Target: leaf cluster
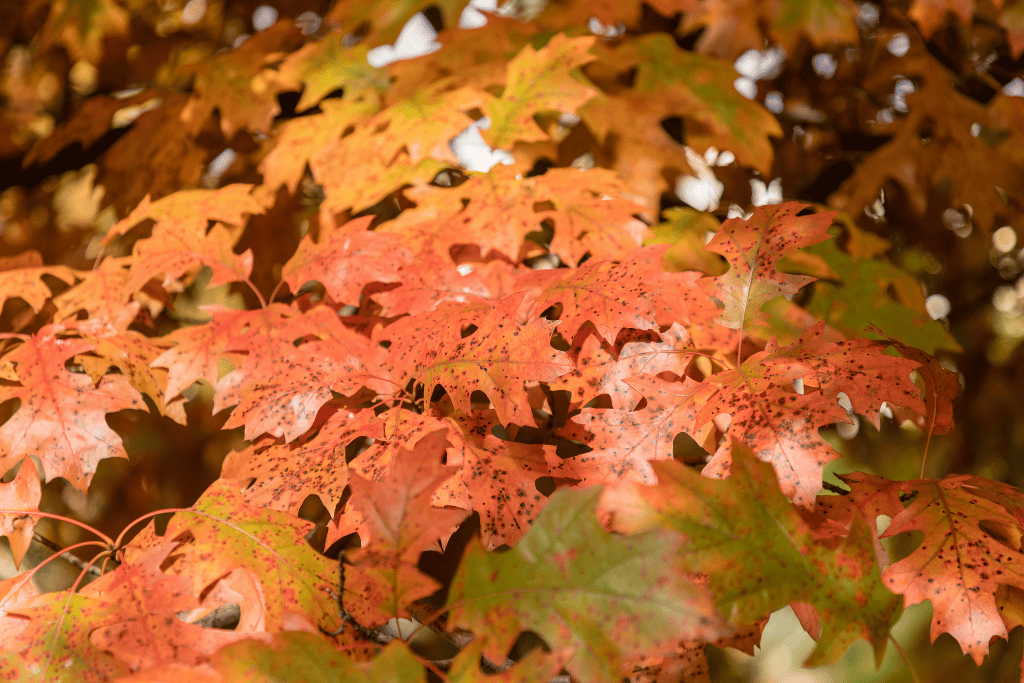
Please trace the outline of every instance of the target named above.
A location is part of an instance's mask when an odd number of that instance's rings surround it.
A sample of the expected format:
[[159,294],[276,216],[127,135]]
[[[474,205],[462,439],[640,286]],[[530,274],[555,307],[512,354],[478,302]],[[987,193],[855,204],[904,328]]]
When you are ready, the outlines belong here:
[[[35,250],[3,261],[0,277],[0,399],[6,410],[0,432],[0,529],[19,565],[46,519],[75,524],[99,538],[60,549],[93,553],[69,589],[40,592],[29,570],[0,582],[0,673],[17,680],[233,681],[292,678],[477,680],[497,671],[507,680],[646,681],[707,677],[706,645],[752,649],[769,614],[791,604],[817,644],[807,664],[834,663],[854,642],[866,639],[879,663],[904,605],[932,602],[932,638],[948,632],[977,663],[1014,626],[1024,585],[1020,491],[977,475],[897,481],[861,471],[826,486],[825,469],[840,458],[838,426],[893,422],[930,437],[951,433],[959,376],[932,354],[958,345],[906,290],[918,286],[852,218],[878,189],[856,181],[843,214],[798,201],[745,207],[726,220],[664,203],[673,180],[727,148],[744,174],[768,174],[782,127],[765,106],[736,92],[729,56],[768,37],[789,49],[857,40],[855,8],[844,1],[746,3],[739,30],[727,37],[714,3],[551,3],[534,16],[489,16],[483,28],[456,28],[464,3],[333,3],[315,29],[286,16],[221,52],[212,48],[230,32],[232,3],[214,3],[196,20],[185,5],[66,0],[52,3],[30,49],[96,67],[139,31],[168,48],[162,70],[139,77],[148,87],[123,99],[104,94],[86,98],[65,123],[32,143],[25,163],[50,159],[69,143],[90,144],[134,116],[107,156],[142,170],[128,182],[115,182],[117,163],[103,161],[109,220],[89,241],[92,268],[50,264]],[[60,480],[87,497],[110,459],[128,459],[122,417],[195,432],[201,413],[238,438],[214,481],[189,505],[147,512],[116,536],[47,510],[42,490]],[[435,52],[375,68],[366,58],[423,9],[442,27]],[[473,131],[511,162],[471,169],[454,141]],[[918,548],[893,562],[882,539],[917,531],[925,536]],[[208,151],[219,144],[240,161],[213,178]],[[408,635],[409,622],[445,646],[438,655]],[[914,1],[908,14],[928,37],[937,30]],[[993,199],[976,210],[982,224],[1000,216]],[[434,553],[451,561],[448,574],[428,570]],[[932,180],[899,177],[910,195]],[[684,122],[685,144],[669,131],[672,118]],[[1012,27],[1017,11],[1008,7],[999,20]]]

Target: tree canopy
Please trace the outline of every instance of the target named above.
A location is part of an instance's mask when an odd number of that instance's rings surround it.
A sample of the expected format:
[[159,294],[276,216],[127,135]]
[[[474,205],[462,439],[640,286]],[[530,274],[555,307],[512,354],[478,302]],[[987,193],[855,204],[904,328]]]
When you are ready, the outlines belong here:
[[3,5],[0,96],[0,529],[11,565],[0,581],[0,674],[15,681],[483,680],[647,683],[744,679],[768,618],[788,608],[813,642],[803,663],[870,680],[1011,680],[1020,676],[1024,575],[1024,377],[1024,249],[1024,2],[1011,0],[662,0],[473,2],[174,0],[38,0]]

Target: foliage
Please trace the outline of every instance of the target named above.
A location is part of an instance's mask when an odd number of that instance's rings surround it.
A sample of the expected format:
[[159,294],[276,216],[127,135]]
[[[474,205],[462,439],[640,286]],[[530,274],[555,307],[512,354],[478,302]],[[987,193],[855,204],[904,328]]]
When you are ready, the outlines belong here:
[[[1021,3],[673,0],[512,4],[477,28],[458,28],[465,2],[300,2],[258,7],[243,1],[60,0],[29,3],[0,34],[5,60],[0,150],[29,169],[0,199],[5,255],[0,264],[0,526],[16,566],[41,542],[57,553],[0,583],[0,672],[9,679],[50,681],[451,680],[708,681],[707,647],[752,649],[769,614],[790,604],[817,643],[807,665],[831,664],[862,639],[880,664],[904,606],[931,601],[931,640],[948,633],[977,664],[1021,622],[1024,497],[993,468],[942,477],[955,443],[953,407],[963,379],[949,358],[971,335],[952,335],[921,294],[936,257],[891,246],[918,238],[913,229],[877,235],[885,212],[946,223],[946,235],[1012,235],[1021,223],[1024,110],[1005,77],[983,102],[931,53],[965,41],[979,25],[1003,64],[1019,60]],[[787,50],[790,69],[825,54],[866,96],[817,106],[794,80],[773,115],[752,76],[736,87],[735,58],[770,59],[765,40]],[[875,146],[819,201],[768,202],[736,192],[781,169],[791,198],[813,199],[825,162],[794,160],[838,142],[870,109]],[[440,30],[434,52],[372,67],[420,11]],[[680,206],[686,183],[716,187],[716,169],[728,183],[729,212]],[[40,587],[44,568],[64,560],[82,569],[70,585]],[[1005,279],[1017,276],[1020,260],[996,241],[991,261]],[[475,134],[492,159],[470,164],[463,145]],[[896,465],[863,456],[904,444]],[[89,160],[55,177],[77,150]],[[1018,301],[999,309],[1008,330]],[[432,634],[434,651],[407,633]]]

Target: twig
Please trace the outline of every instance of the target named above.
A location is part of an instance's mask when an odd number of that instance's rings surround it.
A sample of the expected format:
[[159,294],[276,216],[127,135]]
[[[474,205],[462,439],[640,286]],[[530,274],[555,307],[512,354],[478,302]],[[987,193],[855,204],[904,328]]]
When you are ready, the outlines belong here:
[[44,537],[37,532],[33,532],[33,540],[53,551],[63,559],[77,568],[81,571],[96,577],[102,576],[102,570],[93,563],[88,563],[73,555],[73,553],[65,552],[63,548],[56,543]]

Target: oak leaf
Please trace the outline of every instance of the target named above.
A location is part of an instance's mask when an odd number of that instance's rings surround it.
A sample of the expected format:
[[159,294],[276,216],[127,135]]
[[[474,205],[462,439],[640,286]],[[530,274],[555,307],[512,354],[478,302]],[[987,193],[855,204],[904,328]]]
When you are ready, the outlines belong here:
[[[449,256],[432,251],[421,251],[397,269],[397,276],[401,281],[400,286],[369,294],[381,307],[381,315],[389,317],[404,315],[416,315],[428,312],[449,303],[477,302],[483,299],[503,298],[513,292],[489,286],[475,267],[455,267]],[[463,275],[459,270],[473,268]],[[500,261],[494,261],[490,264],[506,264]]]
[[467,4],[467,0],[412,0],[398,4],[394,4],[388,0],[372,0],[367,2],[353,3],[336,3],[323,19],[328,25],[337,26],[347,32],[354,32],[364,27],[367,31],[366,40],[375,45],[394,42],[407,22],[418,13],[434,7],[439,13],[444,26],[450,27],[458,25],[461,13]]
[[[913,531],[923,532],[924,538],[909,556],[887,567],[881,575],[889,589],[903,596],[907,606],[929,600],[932,604],[931,636],[933,640],[942,633],[949,633],[979,665],[988,652],[990,639],[1007,636],[1007,631],[994,595],[1000,585],[1024,588],[1024,557],[1019,542],[1024,516],[1024,498],[1019,491],[1007,485],[968,475],[953,475],[940,480],[917,480],[898,482],[850,479],[851,489],[863,495],[865,485],[889,494],[881,500],[890,503],[883,512],[893,518],[882,539]],[[911,499],[904,509],[896,495]]]
[[72,284],[75,280],[75,271],[65,266],[44,266],[40,253],[33,250],[12,257],[0,258],[0,310],[8,299],[14,297],[21,298],[35,311],[40,311],[47,300],[53,297],[52,291],[42,278],[46,276],[57,278],[67,284]]
[[689,433],[700,444],[711,428],[709,424],[699,428],[696,421],[699,407],[709,392],[707,387],[688,377],[678,382],[669,382],[646,374],[625,380],[626,384],[648,400],[645,407],[635,410],[583,408],[580,414],[573,417],[562,431],[563,436],[582,442],[593,450],[565,460],[562,469],[566,476],[578,479],[585,485],[599,484],[624,478],[653,484],[654,474],[649,461],[672,458],[674,438],[681,433]]
[[801,39],[806,38],[816,47],[859,42],[860,36],[855,20],[859,9],[849,0],[754,0],[738,4],[723,0],[655,0],[652,4],[660,13],[668,15],[681,9],[687,12],[686,20],[681,28],[681,32],[690,32],[699,26],[707,26],[697,45],[697,50],[733,60],[746,50],[762,50],[766,42],[777,42],[791,54],[798,46]]
[[167,543],[150,551],[131,564],[123,564],[96,580],[82,591],[85,595],[110,606],[110,614],[104,618],[93,621],[94,628],[89,632],[89,642],[99,650],[111,654],[127,664],[131,670],[148,669],[172,662],[194,666],[228,643],[261,635],[221,629],[210,629],[188,623],[178,617],[179,613],[187,611],[199,604],[189,577],[162,573],[160,565],[174,549],[175,544]]
[[[280,337],[291,335],[285,343],[289,343],[313,331],[303,326],[304,317],[295,314],[294,310],[281,304],[271,304],[264,310],[236,310],[217,305],[206,305],[201,310],[211,316],[211,320],[203,324],[178,328],[162,338],[162,343],[171,346],[151,362],[152,366],[167,368],[168,374],[165,401],[170,402],[198,380],[204,380],[211,386],[216,386],[220,377],[220,362],[232,352],[262,346],[265,354],[271,343],[279,343]],[[239,345],[248,340],[248,345]]]
[[494,147],[511,147],[515,141],[529,142],[548,139],[548,135],[533,121],[535,113],[546,111],[573,113],[596,93],[577,68],[595,59],[589,51],[596,38],[592,36],[569,38],[564,34],[556,34],[545,46],[537,50],[527,44],[509,63],[506,86],[500,99],[490,100],[485,111],[490,120],[490,125],[483,133],[484,139]]
[[481,658],[487,643],[486,638],[475,638],[459,652],[452,662],[448,674],[448,679],[453,683],[527,683],[552,680],[563,667],[569,654],[569,650],[547,653],[538,648],[530,651],[511,667],[498,673],[485,673],[481,666]]
[[182,401],[170,401],[165,404],[163,399],[166,394],[167,372],[161,368],[152,367],[151,363],[162,354],[162,349],[156,345],[152,339],[132,330],[120,331],[104,322],[102,316],[81,321],[72,321],[67,328],[79,330],[81,337],[95,346],[88,352],[74,357],[94,383],[99,383],[111,368],[116,368],[120,373],[139,394],[150,397],[160,413],[183,425],[187,422]]
[[[931,319],[924,308],[924,299],[916,278],[882,259],[879,252],[855,255],[839,249],[834,238],[809,247],[805,251],[822,256],[839,277],[832,281],[820,280],[815,282],[811,299],[806,305],[808,311],[849,336],[862,336],[874,327],[912,347],[931,353],[940,348],[959,352],[960,347],[940,321]],[[848,226],[851,240],[860,228]],[[896,296],[889,295],[889,291],[895,291]]]
[[337,303],[358,304],[363,287],[371,283],[392,283],[400,281],[399,269],[413,261],[412,255],[399,239],[387,233],[367,230],[373,216],[367,216],[352,221],[335,230],[324,240],[315,245],[307,234],[282,270],[281,279],[288,284],[293,293],[298,293],[305,282],[314,280],[323,284],[328,294]]
[[187,234],[201,237],[205,236],[210,220],[231,225],[243,225],[246,216],[263,213],[266,207],[252,192],[253,185],[237,183],[214,190],[184,190],[153,201],[147,196],[124,218],[111,227],[104,239],[104,244],[109,244],[115,237],[123,235],[146,219],[153,219],[156,224],[153,228],[166,227]]
[[862,518],[854,519],[849,533],[837,546],[816,541],[814,531],[805,523],[798,509],[781,493],[771,467],[757,460],[741,442],[733,442],[733,474],[729,480],[719,482],[701,476],[677,462],[653,462],[659,484],[647,488],[628,481],[607,489],[601,503],[601,513],[610,516],[612,527],[629,532],[657,526],[671,528],[683,535],[678,555],[705,578],[716,607],[736,626],[751,623],[788,603],[801,602],[811,604],[820,618],[821,632],[806,664],[810,666],[834,662],[857,639],[869,640],[878,663],[882,658],[891,628],[901,614],[900,600],[886,589],[872,553],[872,535]]
[[613,345],[603,339],[588,325],[580,328],[567,354],[575,364],[575,369],[548,385],[553,389],[569,390],[572,394],[572,404],[584,405],[600,395],[608,395],[613,408],[629,410],[642,398],[628,383],[631,378],[646,374],[651,376],[667,371],[681,376],[695,355],[690,338],[683,326],[673,322],[672,328],[660,333],[626,328],[618,333]]
[[250,38],[234,49],[214,55],[192,67],[197,72],[191,97],[181,114],[181,120],[194,136],[198,132],[215,109],[219,112],[221,129],[228,140],[241,128],[267,134],[273,119],[280,111],[277,94],[287,87],[275,79],[272,72],[263,67],[275,59],[279,51],[290,51],[300,44],[301,33],[294,23],[282,21]]
[[[548,344],[553,323],[537,319],[523,326],[516,322],[516,314],[524,294],[518,294],[493,303],[443,307],[423,316],[402,318],[385,329],[383,335],[390,340],[389,358],[395,369],[396,379],[403,384],[410,380],[424,385],[425,395],[429,397],[436,386],[443,385],[458,410],[470,411],[470,394],[477,389],[489,397],[502,423],[532,424],[533,416],[525,395],[525,382],[551,381],[571,370],[571,362]],[[478,328],[467,336],[462,336],[462,326],[471,324]]]
[[431,502],[437,488],[458,471],[457,467],[440,465],[440,459],[445,450],[445,430],[424,437],[412,448],[400,448],[387,475],[373,482],[353,473],[350,480],[352,495],[349,503],[359,510],[370,537],[362,539],[362,547],[346,555],[354,566],[346,567],[343,604],[359,623],[368,626],[381,625],[389,619],[408,616],[408,605],[435,592],[440,584],[416,568],[421,552],[441,548],[439,540],[448,537],[468,513],[464,510],[434,507]]
[[276,143],[260,163],[259,169],[263,176],[263,186],[274,191],[283,184],[294,194],[308,166],[319,168],[319,156],[329,152],[333,143],[342,137],[345,131],[354,124],[364,121],[379,110],[380,105],[372,98],[362,100],[346,101],[326,100],[320,104],[321,113],[292,119],[282,123],[276,130]]
[[613,342],[622,329],[658,330],[654,305],[655,294],[641,275],[633,271],[626,265],[592,259],[566,274],[562,269],[539,272],[545,281],[531,306],[533,317],[551,306],[559,304],[558,332],[567,339],[575,338],[582,326],[589,322],[605,342]]
[[[352,412],[344,407],[328,405],[323,406],[312,429],[317,431],[314,436],[287,444],[275,443],[269,446],[255,443],[243,450],[229,453],[222,466],[221,478],[256,479],[242,494],[250,504],[297,514],[308,495],[318,495],[326,509],[333,512],[342,498],[342,493],[348,482],[350,469],[346,462],[346,449],[351,442],[360,437],[378,439],[383,436],[382,423],[373,420],[372,411]],[[328,547],[334,539],[328,539]]]
[[332,598],[337,565],[312,549],[304,539],[313,524],[284,513],[254,506],[245,502],[237,480],[220,479],[208,488],[192,507],[175,514],[168,523],[164,538],[171,540],[190,538],[174,551],[180,554],[177,564],[187,568],[189,577],[198,591],[239,567],[247,569],[260,581],[266,601],[266,628],[271,634],[284,630],[288,614],[295,614],[312,624],[328,630],[336,630],[338,617],[336,603]]
[[[237,405],[225,424],[226,429],[244,425],[246,438],[250,440],[265,433],[291,441],[308,430],[321,407],[334,396],[331,391],[351,396],[365,386],[384,395],[395,388],[386,367],[384,350],[365,337],[344,326],[335,312],[324,306],[317,306],[303,315],[291,317],[292,327],[282,326],[273,330],[257,329],[236,337],[229,343],[228,350],[247,352],[238,366],[218,380],[213,408],[215,412],[232,405]],[[296,345],[294,339],[315,335],[319,338]]]
[[130,673],[127,665],[89,643],[89,629],[76,626],[109,618],[115,612],[110,604],[81,592],[62,591],[38,594],[28,575],[19,575],[0,582],[0,640],[5,646],[0,662],[0,675],[6,680],[44,680],[56,683],[102,683]]
[[814,280],[811,276],[791,275],[780,272],[777,268],[780,259],[796,249],[829,239],[827,231],[832,219],[832,214],[815,214],[801,217],[796,215],[807,206],[797,203],[758,207],[750,219],[733,218],[724,223],[706,248],[723,256],[729,262],[729,269],[725,274],[705,279],[706,291],[724,304],[724,309],[717,321],[727,327],[744,330],[761,318],[761,307],[776,296],[796,294],[800,287]]
[[33,539],[35,520],[30,513],[38,510],[41,497],[41,486],[34,465],[30,459],[24,459],[18,473],[12,481],[0,484],[0,507],[5,511],[0,513],[0,536],[7,537],[14,566],[18,569]]
[[[908,376],[918,365],[914,361],[884,354],[888,343],[861,339],[847,342],[828,343],[820,339],[823,327],[819,325],[806,333],[800,341],[777,351],[769,349],[751,356],[738,368],[712,375],[706,382],[706,393],[700,395],[700,410],[695,419],[697,426],[706,425],[723,413],[730,416],[729,439],[724,440],[703,471],[708,476],[723,476],[728,472],[732,461],[731,444],[737,440],[744,442],[760,459],[774,466],[782,491],[799,504],[811,505],[821,486],[822,467],[840,456],[817,433],[822,426],[851,420],[838,402],[840,392],[847,397],[853,412],[863,415],[878,428],[882,404],[886,402],[923,414],[926,409],[919,392]],[[803,394],[794,388],[797,381],[803,382]]]
[[315,41],[310,42],[286,56],[277,70],[276,78],[283,84],[303,90],[295,109],[301,113],[318,104],[327,96],[336,90],[342,89],[344,99],[351,101],[358,99],[367,91],[383,90],[387,83],[381,70],[370,65],[367,60],[367,48],[362,45],[350,46],[346,44],[346,31],[335,30]]
[[564,667],[581,680],[610,683],[621,679],[629,663],[652,653],[671,650],[680,639],[712,639],[729,631],[710,604],[707,594],[684,577],[676,562],[679,540],[663,530],[625,537],[613,535],[601,529],[595,514],[600,489],[556,492],[529,531],[512,550],[502,554],[487,553],[479,541],[469,544],[447,599],[452,612],[449,622],[488,638],[482,653],[490,660],[502,662],[521,631],[535,631],[553,651],[571,653]]
[[480,515],[481,542],[488,551],[502,545],[515,545],[529,529],[534,520],[546,504],[546,498],[537,488],[537,480],[553,473],[552,467],[561,463],[552,445],[519,443],[498,438],[492,431],[497,422],[493,411],[481,410],[466,414],[455,413],[447,419],[452,426],[448,439],[458,450],[447,459],[448,464],[461,466],[459,474],[448,481],[439,493],[449,493],[451,500],[441,494],[440,501],[461,507],[461,491],[465,490],[474,511]]
[[0,386],[0,401],[16,398],[21,400],[20,408],[0,428],[0,442],[5,452],[0,461],[0,469],[7,471],[24,457],[33,456],[40,458],[45,481],[61,476],[82,492],[86,491],[101,459],[111,457],[127,458],[120,438],[106,423],[106,414],[130,408],[143,409],[145,404],[139,394],[122,375],[106,375],[95,385],[88,375],[70,372],[64,365],[73,356],[92,350],[95,346],[87,340],[61,337],[64,327],[49,324],[6,355],[4,359],[15,362],[19,385]]
[[81,281],[53,298],[56,309],[53,320],[60,322],[77,315],[81,311],[85,311],[90,320],[100,324],[107,324],[116,330],[125,331],[135,319],[141,307],[138,302],[129,300],[124,291],[131,267],[130,259],[106,258],[94,270],[78,273]]

